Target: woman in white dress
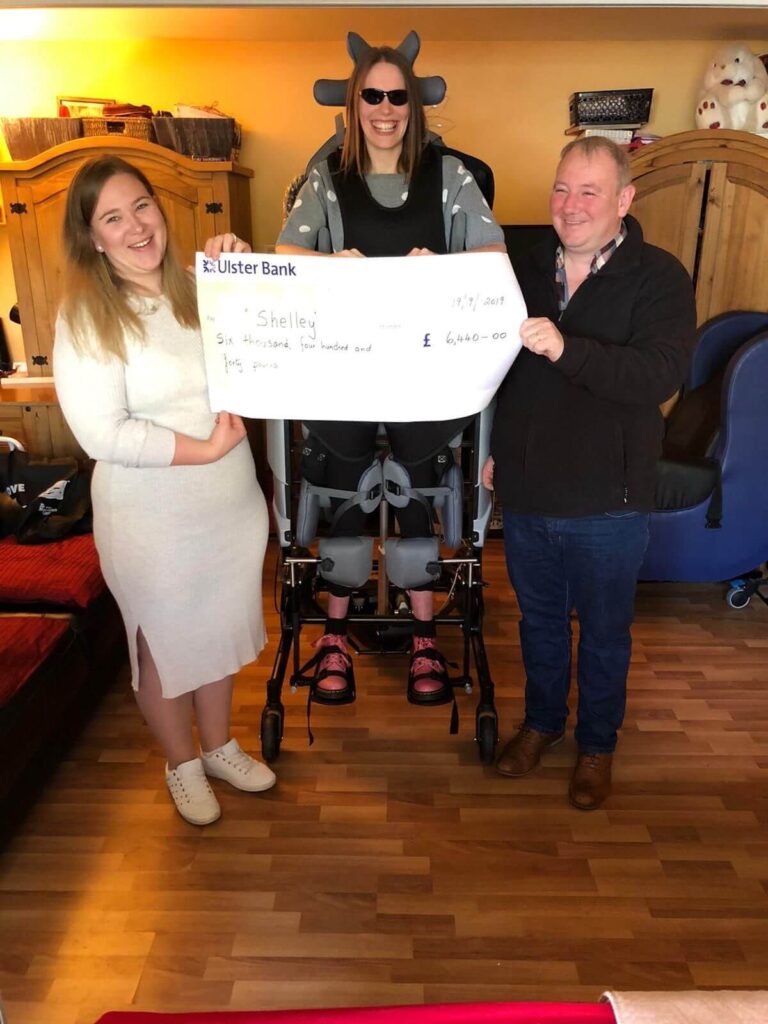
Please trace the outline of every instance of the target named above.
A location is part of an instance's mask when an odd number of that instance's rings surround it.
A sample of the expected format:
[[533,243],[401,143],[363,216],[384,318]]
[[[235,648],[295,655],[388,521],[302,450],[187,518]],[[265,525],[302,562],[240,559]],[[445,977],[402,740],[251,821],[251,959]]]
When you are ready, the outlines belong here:
[[[206,776],[224,779],[241,790],[262,791],[275,784],[273,772],[244,752],[229,732],[234,673],[257,656],[265,642],[260,581],[268,531],[268,516],[241,418],[222,411],[217,416],[209,407],[193,277],[178,263],[164,216],[150,183],[138,169],[119,158],[104,157],[85,163],[69,187],[63,232],[68,265],[54,346],[55,384],[63,412],[80,445],[96,462],[92,487],[95,540],[105,578],[120,608],[126,628],[134,688],[139,707],[167,759],[166,782],[179,813],[194,825],[217,820],[221,810]],[[218,249],[242,251],[246,246],[231,234],[212,240]],[[201,750],[194,741],[193,718]]]

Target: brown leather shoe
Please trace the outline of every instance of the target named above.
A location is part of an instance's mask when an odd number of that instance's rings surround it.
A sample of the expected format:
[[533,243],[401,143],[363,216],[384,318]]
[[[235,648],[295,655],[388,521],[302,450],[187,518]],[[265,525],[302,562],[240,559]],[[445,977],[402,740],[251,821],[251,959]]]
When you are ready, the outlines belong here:
[[575,808],[587,811],[599,808],[611,793],[612,753],[587,753],[579,752],[571,779],[569,789],[569,801]]
[[555,734],[544,733],[524,725],[519,730],[516,736],[506,744],[496,763],[496,771],[504,776],[517,777],[525,775],[537,766],[544,751],[562,741],[565,733]]

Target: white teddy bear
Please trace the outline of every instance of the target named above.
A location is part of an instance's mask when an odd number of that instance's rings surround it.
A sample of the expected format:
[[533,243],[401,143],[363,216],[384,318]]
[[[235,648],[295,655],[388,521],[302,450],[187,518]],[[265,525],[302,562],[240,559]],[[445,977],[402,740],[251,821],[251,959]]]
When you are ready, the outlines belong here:
[[696,108],[696,123],[698,128],[716,128],[742,130],[768,135],[768,73],[760,57],[756,56],[744,43],[731,43],[723,46],[715,55],[706,72],[702,92]]

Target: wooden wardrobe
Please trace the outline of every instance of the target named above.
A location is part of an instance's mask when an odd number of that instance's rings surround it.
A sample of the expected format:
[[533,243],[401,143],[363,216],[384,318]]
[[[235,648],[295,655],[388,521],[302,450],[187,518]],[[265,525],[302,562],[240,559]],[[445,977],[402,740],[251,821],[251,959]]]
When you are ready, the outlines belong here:
[[637,190],[631,211],[641,224],[646,240],[675,254],[690,272],[695,285],[699,323],[730,309],[768,309],[768,139],[750,133],[725,130],[699,130],[669,136],[636,152],[631,159],[633,179]]

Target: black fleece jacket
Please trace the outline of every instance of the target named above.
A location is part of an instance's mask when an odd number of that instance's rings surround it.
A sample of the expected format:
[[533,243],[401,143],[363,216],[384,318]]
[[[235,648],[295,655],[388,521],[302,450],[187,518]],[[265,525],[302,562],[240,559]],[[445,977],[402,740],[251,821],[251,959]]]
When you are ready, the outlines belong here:
[[648,511],[653,507],[656,462],[660,454],[664,423],[658,407],[682,385],[695,341],[696,315],[692,283],[684,268],[672,254],[644,242],[639,223],[626,216],[627,237],[604,266],[580,285],[560,318],[555,282],[556,234],[533,248],[519,269],[518,278],[530,317],[549,317],[564,336],[565,350],[555,363],[523,348],[500,388],[490,447],[495,461],[494,486],[503,506],[516,513],[571,517],[626,510]]

